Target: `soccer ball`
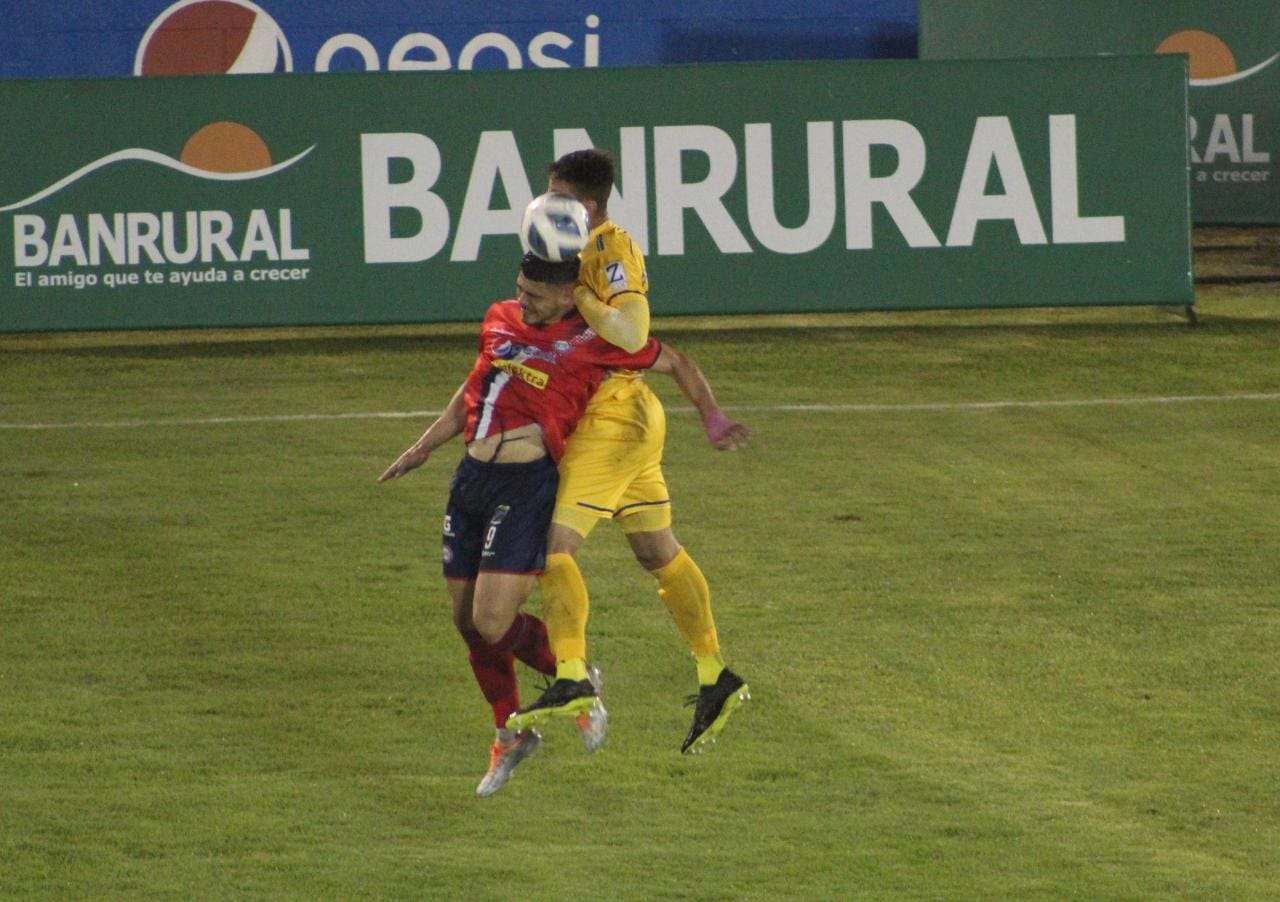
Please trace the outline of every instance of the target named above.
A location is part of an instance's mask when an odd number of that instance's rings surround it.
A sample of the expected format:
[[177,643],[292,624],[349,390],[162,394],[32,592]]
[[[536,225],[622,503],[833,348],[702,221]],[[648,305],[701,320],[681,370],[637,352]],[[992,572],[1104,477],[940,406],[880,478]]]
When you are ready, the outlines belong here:
[[548,193],[535,198],[524,211],[520,232],[522,248],[549,262],[560,262],[572,259],[586,246],[589,230],[587,210],[579,201],[565,194]]

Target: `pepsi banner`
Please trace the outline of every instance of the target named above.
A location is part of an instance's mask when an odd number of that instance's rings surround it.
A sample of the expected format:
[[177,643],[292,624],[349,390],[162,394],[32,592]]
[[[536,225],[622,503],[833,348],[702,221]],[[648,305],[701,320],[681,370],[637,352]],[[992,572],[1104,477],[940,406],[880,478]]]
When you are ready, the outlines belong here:
[[1189,154],[1193,219],[1200,224],[1280,224],[1280,13],[1274,0],[1170,0],[1159,3],[1116,3],[1112,0],[977,0],[961,4],[946,0],[921,0],[921,56],[932,59],[977,59],[1159,53],[1185,55],[1189,66]]
[[914,58],[916,54],[916,9],[914,0],[810,0],[800,8],[757,0],[732,3],[693,4],[671,0],[655,0],[642,4],[612,0],[581,4],[532,0],[503,4],[434,0],[366,0],[357,4],[340,0],[102,0],[90,4],[75,0],[0,0],[6,27],[0,31],[0,76],[45,77],[356,71],[422,71],[629,66],[692,62],[796,59]]
[[489,302],[512,292],[521,211],[545,187],[547,163],[570,150],[599,145],[615,152],[619,173],[609,211],[648,254],[655,314],[786,312],[956,307],[1191,303],[1184,57],[921,63],[913,61],[750,63],[676,67],[463,73],[435,81],[410,73],[0,81],[8,137],[0,146],[0,330],[26,330],[475,320]]

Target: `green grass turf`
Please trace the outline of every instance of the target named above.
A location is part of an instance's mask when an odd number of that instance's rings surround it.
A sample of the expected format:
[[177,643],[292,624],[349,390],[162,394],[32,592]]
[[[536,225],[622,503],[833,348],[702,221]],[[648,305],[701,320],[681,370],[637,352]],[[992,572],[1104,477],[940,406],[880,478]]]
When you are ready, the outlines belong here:
[[[1269,399],[986,409],[910,406],[1280,392],[1280,297],[1254,288],[1202,291],[1197,329],[1163,309],[988,312],[658,321],[656,330],[703,363],[724,403],[756,430],[751,449],[717,456],[671,384],[651,378],[671,409],[667,459],[678,532],[709,577],[725,651],[755,694],[707,756],[680,757],[694,675],[648,577],[631,562],[620,534],[606,523],[581,554],[593,598],[590,636],[614,719],[606,748],[587,758],[570,728],[549,728],[545,748],[492,800],[471,795],[485,765],[491,725],[451,626],[438,573],[438,526],[456,446],[404,481],[377,487],[373,479],[419,433],[427,418],[204,422],[213,418],[440,409],[471,363],[474,326],[0,337],[0,424],[121,424],[0,432],[0,896],[40,898],[611,898],[1265,899],[1279,896],[1280,635],[1280,400]],[[781,409],[788,405],[891,405],[877,408]]]

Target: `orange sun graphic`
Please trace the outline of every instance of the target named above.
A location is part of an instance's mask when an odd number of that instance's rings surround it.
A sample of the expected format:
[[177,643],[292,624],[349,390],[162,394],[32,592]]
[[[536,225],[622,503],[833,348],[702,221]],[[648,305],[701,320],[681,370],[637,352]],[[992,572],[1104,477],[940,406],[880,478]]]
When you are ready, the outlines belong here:
[[230,121],[220,121],[205,125],[192,134],[183,147],[180,158],[182,162],[196,168],[211,172],[226,173],[250,172],[270,167],[272,163],[270,152],[264,140],[249,127]]
[[1233,75],[1238,71],[1237,62],[1229,46],[1217,36],[1201,30],[1183,30],[1175,33],[1164,39],[1156,49],[1156,53],[1186,53],[1189,57],[1189,77],[1193,79],[1207,79]]

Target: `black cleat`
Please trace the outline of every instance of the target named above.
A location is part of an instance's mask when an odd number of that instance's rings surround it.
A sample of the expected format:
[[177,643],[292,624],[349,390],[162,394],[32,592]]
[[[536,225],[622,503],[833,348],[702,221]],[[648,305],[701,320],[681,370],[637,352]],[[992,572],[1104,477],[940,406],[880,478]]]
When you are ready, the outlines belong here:
[[505,728],[518,731],[526,729],[543,722],[552,717],[573,716],[603,707],[597,691],[590,680],[556,679],[535,702],[509,716]]
[[728,668],[724,668],[713,685],[700,687],[699,694],[690,697],[688,704],[696,705],[693,724],[681,747],[681,752],[696,754],[701,752],[705,745],[713,743],[732,713],[750,698],[749,686]]

